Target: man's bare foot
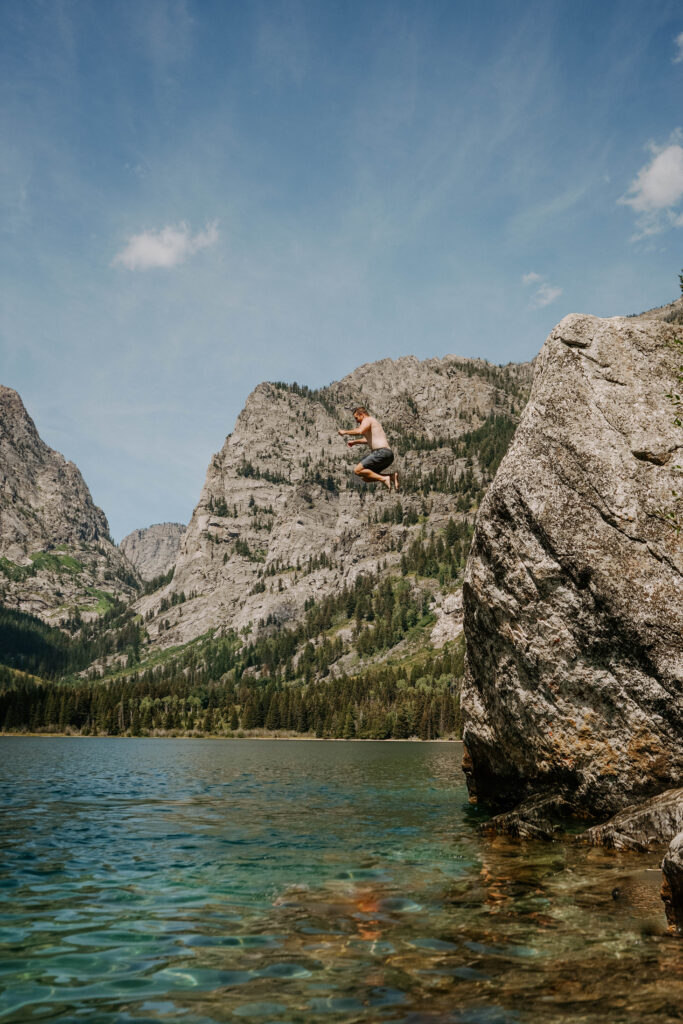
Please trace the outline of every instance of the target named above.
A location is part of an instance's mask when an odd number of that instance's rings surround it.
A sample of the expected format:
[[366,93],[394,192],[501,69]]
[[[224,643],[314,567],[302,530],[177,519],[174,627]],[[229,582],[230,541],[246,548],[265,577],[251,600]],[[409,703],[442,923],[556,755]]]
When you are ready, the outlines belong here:
[[392,474],[392,478],[395,488],[396,491],[400,490],[399,489],[399,476],[397,472],[396,472]]
[[389,475],[383,477],[383,481],[388,490],[391,490],[392,477],[393,476]]

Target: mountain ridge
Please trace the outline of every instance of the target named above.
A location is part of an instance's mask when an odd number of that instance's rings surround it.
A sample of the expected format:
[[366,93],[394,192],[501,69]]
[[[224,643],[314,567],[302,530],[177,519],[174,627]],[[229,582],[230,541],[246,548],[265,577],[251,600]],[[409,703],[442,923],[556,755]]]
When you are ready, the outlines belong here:
[[[140,599],[136,607],[144,617],[154,645],[171,646],[231,622],[237,631],[269,620],[280,625],[299,619],[306,603],[321,590],[353,581],[360,572],[375,573],[380,563],[399,567],[400,549],[428,519],[430,529],[445,529],[448,519],[472,511],[471,500],[457,510],[458,476],[469,474],[472,492],[483,486],[485,473],[463,453],[454,458],[456,441],[496,416],[511,424],[523,406],[531,378],[532,364],[508,364],[506,368],[453,356],[421,361],[411,356],[363,365],[341,380],[318,390],[280,382],[261,382],[249,396],[221,450],[211,458],[200,497],[184,535],[172,580],[163,590]],[[352,426],[349,408],[364,402],[384,424],[398,452],[403,491],[385,495],[359,482],[351,473],[359,451],[350,452],[337,434],[338,426]],[[184,599],[173,611],[167,605],[174,595]],[[389,521],[401,504],[401,523]]]
[[94,502],[78,468],[42,440],[18,393],[10,388],[0,385],[0,603],[42,617],[46,621],[57,623],[82,614],[96,616],[119,600],[130,600],[139,586],[138,575],[112,542],[105,514]]

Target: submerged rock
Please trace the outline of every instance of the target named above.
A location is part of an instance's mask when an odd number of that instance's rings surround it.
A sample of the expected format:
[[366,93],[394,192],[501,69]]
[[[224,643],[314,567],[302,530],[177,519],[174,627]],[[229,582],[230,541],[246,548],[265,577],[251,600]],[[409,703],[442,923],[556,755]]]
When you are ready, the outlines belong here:
[[669,397],[680,356],[673,341],[679,328],[657,319],[599,318],[572,314],[551,333],[538,359],[531,396],[512,444],[481,506],[463,590],[467,669],[462,699],[464,739],[471,761],[469,781],[479,800],[504,810],[537,793],[568,793],[573,806],[594,816],[606,816],[679,783],[683,769],[683,544],[672,523],[679,511],[671,491],[680,491],[683,441]]
[[572,816],[572,806],[565,796],[557,794],[540,794],[529,798],[512,810],[496,816],[481,826],[481,831],[527,839],[549,840],[564,834],[564,826],[568,818]]
[[683,830],[672,841],[662,864],[663,877],[661,897],[664,902],[667,921],[670,928],[679,934],[683,934]]
[[641,804],[628,806],[605,823],[588,829],[580,838],[592,844],[620,850],[627,849],[642,851],[668,842],[683,829],[683,788],[669,790]]

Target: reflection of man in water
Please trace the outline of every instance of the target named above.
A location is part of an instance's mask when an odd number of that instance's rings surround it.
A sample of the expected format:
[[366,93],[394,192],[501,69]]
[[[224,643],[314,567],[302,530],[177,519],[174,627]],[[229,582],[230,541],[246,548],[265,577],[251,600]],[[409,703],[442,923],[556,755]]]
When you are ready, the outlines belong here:
[[399,489],[398,473],[387,474],[383,472],[394,460],[394,455],[389,445],[384,431],[377,419],[370,415],[365,407],[359,406],[354,409],[353,415],[358,427],[350,430],[337,430],[340,436],[353,436],[354,440],[347,442],[349,448],[359,444],[367,444],[370,449],[369,453],[355,466],[354,473],[363,479],[369,481],[381,482],[390,490],[393,481],[396,490]]

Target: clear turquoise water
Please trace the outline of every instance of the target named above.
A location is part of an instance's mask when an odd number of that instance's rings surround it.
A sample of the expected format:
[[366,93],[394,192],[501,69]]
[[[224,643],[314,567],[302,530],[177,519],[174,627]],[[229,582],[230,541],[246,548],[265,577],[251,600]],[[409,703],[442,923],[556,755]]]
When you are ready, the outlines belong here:
[[683,943],[665,933],[659,893],[658,858],[485,838],[478,833],[460,772],[460,744],[6,738],[0,742],[3,823],[0,844],[0,1020],[117,1021],[376,1022],[487,1024],[575,1021],[663,1022],[683,1019]]

